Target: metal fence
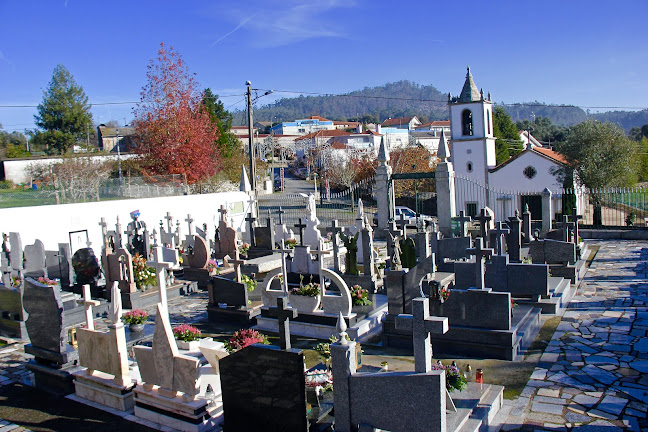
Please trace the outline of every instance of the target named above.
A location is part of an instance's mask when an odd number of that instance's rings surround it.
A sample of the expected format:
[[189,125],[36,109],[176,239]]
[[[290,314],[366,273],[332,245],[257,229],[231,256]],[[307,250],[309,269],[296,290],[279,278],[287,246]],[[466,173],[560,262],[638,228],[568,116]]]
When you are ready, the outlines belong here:
[[[648,228],[648,188],[634,187],[635,188],[567,189],[557,188],[551,191],[553,213],[552,217],[554,225],[562,220],[562,214],[571,214],[573,207],[577,208],[578,214],[582,215],[581,226],[585,228],[608,229]],[[455,195],[457,212],[462,210],[473,217],[483,207],[487,205],[495,212],[495,220],[503,220],[514,215],[515,210],[523,211],[528,204],[534,221],[542,221],[542,190],[532,190],[501,189],[487,186],[477,181],[457,174],[455,178]]]
[[[349,188],[342,191],[329,193],[324,189],[316,199],[316,214],[320,222],[320,226],[330,226],[333,220],[337,220],[341,226],[348,226],[355,222],[357,211],[358,199],[362,199],[364,212],[370,223],[377,211],[375,199],[373,195],[374,178],[353,185]],[[279,217],[279,207],[283,211],[282,218],[285,224],[289,227],[293,226],[299,222],[299,218],[305,219],[307,215],[306,211],[308,195],[304,194],[273,194],[259,197],[259,217],[263,220],[269,214],[277,224]]]
[[108,179],[91,184],[80,182],[74,183],[64,188],[41,183],[31,188],[0,189],[0,208],[49,205],[122,199],[129,199],[184,195],[187,191],[187,186],[183,175],[167,175],[165,176],[127,177],[120,179]]

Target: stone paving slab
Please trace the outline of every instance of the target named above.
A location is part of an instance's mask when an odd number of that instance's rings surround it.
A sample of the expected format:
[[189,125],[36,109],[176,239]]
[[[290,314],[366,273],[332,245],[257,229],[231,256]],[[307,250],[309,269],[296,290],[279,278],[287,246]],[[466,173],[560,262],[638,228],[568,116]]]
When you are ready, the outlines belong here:
[[[563,317],[521,396],[511,412],[505,430],[519,429],[530,430],[567,430],[612,432],[624,430],[648,431],[648,308],[648,241],[590,241],[590,245],[601,247]],[[546,416],[559,417],[561,421],[538,423]]]

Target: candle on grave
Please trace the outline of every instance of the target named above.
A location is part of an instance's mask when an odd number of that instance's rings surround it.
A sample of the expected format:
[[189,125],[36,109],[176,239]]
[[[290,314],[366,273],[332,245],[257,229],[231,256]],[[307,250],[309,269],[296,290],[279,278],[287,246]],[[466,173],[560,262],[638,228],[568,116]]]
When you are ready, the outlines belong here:
[[483,370],[481,369],[477,369],[476,375],[475,378],[475,382],[482,384],[483,384]]

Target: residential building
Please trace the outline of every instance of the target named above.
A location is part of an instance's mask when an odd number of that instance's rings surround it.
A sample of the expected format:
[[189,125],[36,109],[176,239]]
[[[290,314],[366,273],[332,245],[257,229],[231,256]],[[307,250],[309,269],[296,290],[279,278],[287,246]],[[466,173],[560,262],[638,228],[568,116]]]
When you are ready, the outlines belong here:
[[415,116],[411,117],[395,118],[390,118],[382,122],[382,128],[393,128],[410,130],[414,129],[422,124],[420,120]]
[[314,132],[326,130],[332,130],[337,129],[332,121],[319,116],[312,116],[309,118],[296,120],[292,122],[283,122],[270,128],[270,133],[277,135],[306,135]]
[[135,132],[135,128],[127,127],[111,128],[101,123],[97,128],[97,144],[100,149],[106,152],[117,152],[117,145],[119,142],[119,148],[120,152],[127,152],[134,148],[133,136]]

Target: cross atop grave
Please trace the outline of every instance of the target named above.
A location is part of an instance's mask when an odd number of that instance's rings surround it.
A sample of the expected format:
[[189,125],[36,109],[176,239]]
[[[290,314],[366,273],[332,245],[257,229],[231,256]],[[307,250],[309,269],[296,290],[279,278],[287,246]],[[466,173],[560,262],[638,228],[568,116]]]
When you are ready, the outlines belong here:
[[529,209],[528,203],[526,203],[522,215],[523,224],[522,225],[522,231],[524,235],[524,242],[527,243],[531,242],[533,239],[531,228],[531,219],[532,215]]
[[122,237],[121,226],[119,218],[117,215],[116,220],[116,237],[118,237],[114,240],[118,243],[115,244],[115,249],[122,248],[123,246]]
[[219,211],[220,215],[220,221],[227,223],[227,218],[226,218],[228,211],[225,205],[221,205],[218,211]]
[[489,214],[487,213],[485,208],[482,208],[479,216],[475,216],[475,220],[479,221],[480,225],[480,235],[483,240],[487,246],[488,240],[489,222],[494,218]]
[[399,220],[394,223],[398,226],[398,227],[400,231],[400,234],[404,240],[407,238],[407,227],[408,223],[405,219],[405,216],[402,212]]
[[279,221],[279,225],[282,225],[284,223],[283,219],[283,215],[285,212],[280,205],[279,208],[277,212],[278,214]]
[[462,238],[467,236],[467,223],[471,222],[472,220],[471,216],[466,216],[464,211],[462,209],[459,213],[459,216],[451,218],[454,220],[458,221],[460,225],[460,237],[463,237]]
[[156,269],[156,275],[158,283],[159,297],[160,301],[166,308],[167,302],[166,281],[165,272],[172,268],[172,263],[168,262],[152,261],[147,261],[146,265],[152,267]]
[[302,218],[299,218],[299,223],[294,225],[294,227],[299,229],[300,242],[300,246],[304,246],[303,240],[304,234],[304,230],[306,227],[306,223],[305,225],[302,221]]
[[269,209],[267,212],[266,222],[266,226],[269,227],[273,226],[272,221],[272,219],[271,214]]
[[310,253],[318,257],[318,275],[320,279],[320,283],[322,290],[321,288],[320,292],[322,296],[324,292],[324,279],[321,271],[325,268],[324,264],[324,260],[323,256],[333,253],[331,250],[324,250],[323,245],[323,240],[319,240],[318,250],[311,250]]
[[507,224],[511,231],[507,238],[507,245],[508,253],[512,262],[521,262],[521,251],[522,241],[521,239],[522,221],[519,216],[519,210],[516,210],[514,216],[508,218]]
[[429,309],[429,298],[417,298],[412,301],[412,315],[406,314],[401,314],[396,317],[396,328],[400,330],[408,330],[412,331],[415,362],[415,372],[420,373],[427,373],[431,371],[432,351],[431,338],[431,334],[444,334],[449,330],[448,317],[442,317],[430,316]]
[[573,226],[574,238],[574,242],[578,244],[579,233],[578,222],[579,220],[583,219],[583,215],[578,215],[577,207],[573,207],[571,215],[569,215],[569,217],[574,225]]
[[229,264],[230,263],[234,265],[235,267],[236,281],[240,283],[241,283],[241,268],[240,266],[245,263],[245,260],[241,260],[240,258],[239,249],[240,248],[236,247],[234,253],[234,259],[227,260]]
[[173,218],[170,213],[171,212],[167,212],[165,217],[164,218],[167,222],[167,232],[170,233],[172,232],[172,222]]
[[338,219],[333,220],[330,227],[325,230],[331,234],[332,246],[333,247],[334,267],[335,271],[340,271],[339,243],[338,245],[338,235],[342,230],[343,228],[339,226]]
[[282,290],[285,296],[289,295],[288,294],[287,269],[286,262],[286,253],[291,253],[293,249],[286,249],[285,246],[284,239],[281,239],[280,244],[281,259],[282,281]]
[[287,307],[288,303],[288,298],[284,296],[277,298],[277,308],[273,307],[269,308],[268,313],[270,317],[277,318],[279,327],[279,344],[282,350],[291,350],[290,330],[289,325],[290,319],[295,319],[298,315],[298,311],[291,307]]
[[83,285],[83,300],[77,300],[77,303],[84,305],[85,309],[86,325],[88,330],[94,330],[94,317],[92,309],[93,306],[99,306],[101,302],[91,299],[90,285]]
[[254,232],[255,225],[254,225],[257,219],[254,217],[253,213],[248,213],[248,216],[246,216],[245,221],[248,221],[250,239],[250,243],[252,247],[256,247],[255,233]]
[[562,241],[567,242],[571,241],[570,240],[570,228],[572,229],[577,225],[573,222],[569,222],[569,216],[567,215],[563,215],[562,218],[562,222],[560,223],[562,231]]
[[154,228],[151,235],[152,239],[152,247],[154,248],[159,247],[157,240],[157,234],[158,234],[155,228]]
[[185,220],[188,224],[188,236],[192,236],[194,234],[193,231],[193,224],[194,220],[191,215],[192,214],[187,214],[187,218]]
[[483,248],[483,240],[479,237],[475,239],[475,247],[467,249],[467,251],[470,255],[474,255],[476,263],[475,268],[475,280],[477,289],[485,289],[485,282],[484,278],[485,272],[485,259],[493,255],[493,249],[487,248]]
[[503,255],[505,251],[504,246],[504,236],[510,234],[510,229],[504,227],[503,221],[498,221],[496,229],[491,231],[495,236],[495,255]]
[[105,220],[105,217],[101,217],[100,223],[99,224],[101,228],[102,233],[102,237],[104,245],[105,248],[108,244],[107,233],[107,224]]

